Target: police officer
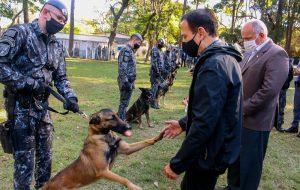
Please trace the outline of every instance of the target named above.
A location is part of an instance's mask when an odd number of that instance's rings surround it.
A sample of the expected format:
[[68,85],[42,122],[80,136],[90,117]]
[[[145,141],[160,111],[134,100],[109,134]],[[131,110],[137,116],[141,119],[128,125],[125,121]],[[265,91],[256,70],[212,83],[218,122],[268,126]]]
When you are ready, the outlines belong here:
[[136,79],[136,60],[135,53],[140,46],[143,40],[142,36],[141,35],[137,33],[138,34],[133,34],[130,39],[126,45],[120,52],[118,58],[118,82],[120,93],[120,101],[119,110],[118,112],[121,119],[125,120],[126,116],[126,110],[128,106],[134,87],[134,83]]
[[164,53],[164,75],[163,77],[165,81],[169,76],[170,76],[172,68],[171,58],[172,54],[171,56],[172,47],[173,46],[169,45]]
[[156,46],[152,49],[151,54],[151,62],[150,75],[150,79],[152,91],[152,100],[151,107],[155,109],[159,109],[158,100],[158,91],[159,85],[165,80],[163,79],[164,73],[164,58],[162,49],[165,45],[165,40],[163,39],[159,39]]
[[[298,63],[297,67],[294,72],[296,77],[295,81],[295,85],[294,102],[294,106],[293,111],[294,115],[293,120],[291,124],[291,127],[285,130],[285,132],[290,133],[298,133],[299,124],[300,118],[300,75],[299,75],[300,73],[298,73],[300,67],[300,63]],[[300,132],[298,136],[299,138],[300,136]],[[297,72],[295,72],[296,70]]]
[[66,75],[66,66],[62,44],[58,42],[53,34],[57,33],[63,28],[67,21],[68,17],[66,6],[58,0],[49,0],[45,4],[41,11],[39,18],[31,23],[13,26],[6,31],[0,39],[0,82],[5,85],[5,105],[11,105],[5,109],[8,111],[8,117],[13,124],[11,128],[14,153],[13,152],[14,164],[14,189],[29,190],[32,178],[34,172],[36,182],[35,187],[37,189],[43,186],[44,183],[49,180],[51,173],[53,127],[49,112],[44,108],[38,105],[42,105],[48,104],[48,98],[49,94],[46,87],[53,82],[60,94],[67,100],[63,108],[75,112],[79,112],[76,95],[72,89]]
[[286,98],[287,90],[289,89],[290,83],[293,79],[293,65],[291,59],[289,62],[289,72],[288,77],[283,86],[280,92],[279,98],[278,115],[278,122],[276,128],[279,132],[283,132],[285,130],[282,127],[282,126],[284,122],[284,111],[286,104]]

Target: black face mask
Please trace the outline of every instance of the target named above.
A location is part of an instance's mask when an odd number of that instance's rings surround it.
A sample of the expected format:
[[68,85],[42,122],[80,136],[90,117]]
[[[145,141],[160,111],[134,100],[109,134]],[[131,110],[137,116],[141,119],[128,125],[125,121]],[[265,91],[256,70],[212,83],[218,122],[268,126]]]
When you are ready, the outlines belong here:
[[164,46],[165,45],[159,44],[156,46],[160,49],[162,49]]
[[133,47],[136,51],[139,47],[140,49],[140,44],[136,44],[138,43],[134,44],[134,47]]
[[188,56],[193,57],[197,57],[198,55],[198,53],[199,47],[202,41],[201,41],[199,45],[194,41],[194,39],[196,35],[198,33],[196,33],[193,38],[193,39],[189,40],[191,41],[186,42],[182,42],[182,48],[183,50]]
[[48,21],[47,19],[46,24],[46,29],[48,34],[55,34],[63,29],[64,25],[60,23],[51,17],[51,20]]

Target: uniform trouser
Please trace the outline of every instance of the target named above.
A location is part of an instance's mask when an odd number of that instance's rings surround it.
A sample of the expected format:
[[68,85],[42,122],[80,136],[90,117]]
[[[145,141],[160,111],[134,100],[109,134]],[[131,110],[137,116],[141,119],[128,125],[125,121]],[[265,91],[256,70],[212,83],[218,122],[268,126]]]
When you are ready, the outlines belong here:
[[158,79],[152,79],[151,81],[151,85],[152,99],[153,102],[157,101],[158,96],[159,84]]
[[202,172],[197,171],[187,170],[181,183],[181,190],[214,190],[217,180],[219,175],[217,174],[206,171],[200,171]]
[[253,190],[257,190],[259,185],[260,180],[262,173],[263,166],[263,162],[266,153],[270,131],[256,131],[246,128],[242,128],[242,141],[241,146],[240,159],[228,169],[228,185],[230,189]]
[[122,120],[125,120],[126,118],[126,110],[129,104],[132,93],[133,90],[120,90],[120,103],[118,112],[119,116]]
[[294,102],[294,107],[293,111],[294,117],[292,122],[292,126],[298,128],[300,119],[300,82],[296,82],[295,85]]
[[29,190],[32,179],[33,173],[36,181],[35,188],[39,188],[43,186],[49,179],[51,175],[52,148],[53,130],[52,124],[48,124],[40,121],[32,117],[28,116],[28,114],[22,114],[22,113],[15,116],[14,123],[14,128],[12,132],[12,136],[14,151],[13,158],[14,156],[14,189],[19,190]]
[[288,89],[282,89],[280,92],[279,98],[279,102],[278,117],[278,126],[281,127],[284,123],[284,111],[286,104],[286,94]]

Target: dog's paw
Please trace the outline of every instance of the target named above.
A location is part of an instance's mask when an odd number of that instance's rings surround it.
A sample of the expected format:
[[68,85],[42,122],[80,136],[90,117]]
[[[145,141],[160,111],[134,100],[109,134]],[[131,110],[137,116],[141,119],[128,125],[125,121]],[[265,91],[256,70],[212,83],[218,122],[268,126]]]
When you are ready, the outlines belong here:
[[162,140],[165,132],[166,131],[162,131],[159,135],[154,138],[154,142],[156,142]]
[[142,190],[142,188],[132,183],[128,185],[128,189],[131,190]]

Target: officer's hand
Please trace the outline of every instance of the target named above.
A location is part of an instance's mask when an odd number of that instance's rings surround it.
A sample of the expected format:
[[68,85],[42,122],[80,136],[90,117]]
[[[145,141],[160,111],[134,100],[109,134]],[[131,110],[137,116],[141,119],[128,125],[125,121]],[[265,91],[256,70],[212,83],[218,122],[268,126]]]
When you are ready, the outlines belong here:
[[78,101],[76,97],[72,97],[68,99],[67,99],[65,104],[64,102],[64,109],[71,111],[75,113],[79,112],[79,110]]

